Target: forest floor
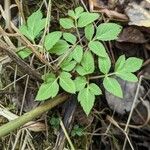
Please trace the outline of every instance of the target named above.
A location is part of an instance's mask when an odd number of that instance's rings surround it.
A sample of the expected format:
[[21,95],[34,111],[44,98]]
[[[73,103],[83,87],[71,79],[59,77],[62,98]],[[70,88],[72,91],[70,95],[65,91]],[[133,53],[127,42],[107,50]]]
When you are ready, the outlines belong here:
[[[0,150],[74,150],[150,150],[150,0],[35,0],[1,0],[0,3],[0,139]],[[97,27],[104,23],[114,23],[107,37],[108,38],[118,33],[118,38],[113,40],[102,40],[102,46],[104,46],[108,54],[110,59],[103,68],[99,67],[101,72],[105,72],[109,67],[110,72],[114,69],[117,61],[120,56],[128,58],[139,58],[137,62],[133,61],[127,68],[137,76],[127,77],[127,71],[124,72],[122,79],[118,77],[112,78],[116,81],[105,87],[104,81],[98,79],[106,75],[94,76],[87,74],[83,75],[87,80],[87,90],[92,78],[94,83],[102,89],[97,88],[94,94],[83,94],[80,88],[80,81],[76,86],[80,94],[74,94],[74,85],[73,81],[80,71],[73,71],[73,64],[80,59],[81,49],[87,50],[87,42],[84,36],[84,32],[87,32],[86,38],[94,32],[92,36],[96,36]],[[82,14],[82,7],[85,11],[95,14],[91,18],[92,22],[89,21],[90,15],[84,18],[80,25],[83,26],[89,22],[93,24],[93,32],[89,27],[86,31],[81,28],[73,28],[72,22],[68,19],[61,23],[59,19],[68,17],[68,10],[75,10],[79,5]],[[76,56],[73,55],[74,60],[69,61],[70,65],[64,67],[60,65],[67,54],[63,51],[73,49],[69,47],[71,44],[75,45],[80,44],[81,46]],[[92,50],[93,63],[89,55],[85,56],[85,60],[89,65],[89,71],[92,67],[92,63],[97,67],[97,53]],[[45,46],[49,51],[43,50],[43,44],[46,36],[49,32],[53,32],[53,36],[47,40],[50,44]],[[48,83],[54,81],[51,89],[46,93],[47,89],[51,87],[43,84],[43,80]],[[66,32],[73,33],[65,38],[63,33],[63,41],[59,36],[59,34]],[[122,89],[123,97],[119,98],[119,86]],[[38,15],[32,14],[38,10],[42,11],[43,16],[39,13]],[[97,75],[99,69],[96,68],[91,75]],[[58,78],[52,75],[49,79],[48,77],[52,71]],[[120,33],[116,30],[117,26],[122,28]],[[141,68],[138,67],[140,60],[143,62]],[[132,80],[139,78],[137,82],[129,82]],[[67,74],[59,75],[62,70]],[[42,21],[46,22],[42,29]],[[88,99],[83,104],[82,99]],[[45,86],[40,92],[41,85]],[[59,77],[60,88],[57,83]],[[56,34],[53,31],[61,31]],[[74,43],[74,35],[77,37]],[[29,25],[32,28],[29,32]],[[70,41],[70,45],[66,42]],[[53,99],[43,101],[50,98]],[[69,76],[72,75],[73,79]]]

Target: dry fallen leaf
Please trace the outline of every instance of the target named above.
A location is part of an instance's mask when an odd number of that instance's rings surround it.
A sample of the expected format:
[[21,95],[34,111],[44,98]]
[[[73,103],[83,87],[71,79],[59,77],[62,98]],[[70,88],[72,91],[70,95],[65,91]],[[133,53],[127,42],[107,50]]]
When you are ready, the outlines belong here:
[[89,4],[90,11],[93,11],[95,9],[93,8],[102,9],[100,8],[105,8],[104,3],[102,1],[98,0],[88,0]]
[[133,27],[128,27],[124,28],[117,41],[119,42],[123,42],[136,43],[144,43],[148,40],[146,40],[143,33],[139,30]]
[[30,130],[30,131],[37,132],[45,131],[46,129],[46,125],[43,123],[42,122],[30,121],[30,122],[25,124],[23,128],[26,128]]
[[[119,98],[108,92],[107,91],[105,92],[107,101],[109,106],[112,110],[114,110],[118,113],[122,115],[128,112],[130,112],[134,98],[138,83],[133,83],[122,80],[118,78],[117,79],[120,84],[122,88],[123,94],[124,95],[123,99]],[[138,97],[141,97],[143,95],[144,91],[143,87],[142,86],[139,92]],[[139,103],[139,100],[137,100],[135,106]]]
[[150,104],[148,100],[144,100],[142,101],[138,104],[136,108],[133,112],[132,119],[133,120],[135,124],[140,125],[144,125],[148,124],[148,121],[150,124],[149,120],[150,122]]
[[100,0],[89,0],[89,7],[91,12],[98,12],[103,13],[108,17],[112,19],[117,19],[121,21],[128,21],[128,17],[125,15],[114,10],[110,10],[107,5],[105,5],[104,1]]
[[130,22],[129,21],[129,25],[135,25],[139,26],[150,27],[150,11],[143,8],[141,8],[143,7],[135,3],[129,3],[126,9],[125,10],[126,13],[129,18]]

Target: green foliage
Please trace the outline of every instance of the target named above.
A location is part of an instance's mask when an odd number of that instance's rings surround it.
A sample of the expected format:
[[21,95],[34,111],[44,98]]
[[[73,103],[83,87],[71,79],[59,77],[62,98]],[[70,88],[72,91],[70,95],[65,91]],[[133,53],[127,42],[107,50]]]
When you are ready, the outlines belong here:
[[77,63],[75,62],[77,61],[72,61],[64,63],[61,65],[61,68],[65,71],[72,71],[75,67]]
[[111,66],[111,61],[107,53],[107,57],[99,57],[98,60],[98,64],[100,71],[104,74],[108,74]]
[[76,91],[79,91],[83,89],[87,83],[86,78],[84,77],[78,76],[80,77],[78,77],[74,80],[76,88]]
[[118,71],[123,69],[125,62],[125,55],[123,55],[119,57],[115,65],[115,71]]
[[135,72],[141,68],[143,61],[141,59],[133,57],[131,57],[126,60],[125,61],[125,56],[123,55],[119,57],[115,65],[115,72],[116,76],[120,77],[121,79],[126,80],[132,82],[137,82],[138,80],[138,78],[132,73]]
[[63,33],[63,38],[68,42],[72,44],[75,44],[77,40],[76,36],[70,33]]
[[87,87],[82,89],[81,91],[80,89],[78,96],[78,100],[83,108],[83,109],[88,116],[90,112],[94,105],[95,99],[95,95],[100,95],[102,94],[101,89],[94,83],[90,83],[92,84],[87,85]]
[[93,92],[91,91],[89,87],[85,88],[80,91],[79,92],[78,96],[78,100],[80,103],[82,107],[86,114],[86,115],[90,115],[89,114],[94,105],[95,100],[95,96]]
[[46,50],[50,50],[60,39],[62,35],[62,32],[58,31],[54,31],[56,32],[52,32],[46,35],[45,40],[44,47],[45,45]]
[[82,7],[77,7],[74,12],[74,10],[69,10],[68,13],[69,16],[76,20],[77,19],[78,19],[84,10]]
[[95,67],[94,62],[94,58],[90,51],[85,51],[87,52],[84,52],[83,58],[81,62],[81,64],[83,67],[88,73],[89,74],[94,72]]
[[20,29],[20,32],[26,36],[26,37],[32,41],[34,41],[34,40],[44,28],[45,26],[46,19],[44,19],[46,18],[42,19],[43,16],[41,11],[39,10],[35,12],[28,18],[27,23],[28,24],[20,26],[19,31]]
[[53,116],[50,120],[50,122],[51,126],[55,129],[59,129],[60,124],[60,120],[59,117],[55,117]]
[[75,125],[72,130],[71,132],[71,136],[74,136],[72,137],[77,136],[81,136],[85,133],[83,133],[83,128],[78,125]]
[[117,39],[120,32],[121,32],[122,28],[120,25],[113,23],[104,23],[100,24],[97,28],[96,34],[95,38],[99,40],[106,41],[113,40]]
[[101,89],[99,88],[100,87],[95,84],[95,83],[91,83],[89,86],[90,91],[95,95],[101,95],[102,93]]
[[113,78],[109,77],[105,77],[103,81],[104,88],[109,92],[115,95],[115,96],[119,96],[117,97],[123,98],[123,95],[121,87],[117,80]]
[[32,51],[31,50],[27,48],[24,48],[20,50],[16,53],[20,56],[18,57],[21,57],[23,59],[27,58],[31,53],[32,55]]
[[52,74],[50,74],[46,80],[48,81],[43,83],[42,83],[37,94],[36,99],[38,101],[42,101],[51,97],[52,98],[56,96],[58,94],[59,90],[59,86],[57,82],[57,78]]
[[66,41],[61,39],[61,40],[58,41],[49,51],[49,53],[59,55],[61,55],[66,52],[69,47],[69,45]]
[[94,33],[94,28],[93,24],[90,24],[86,26],[84,30],[85,34],[85,36],[90,42],[92,40]]
[[79,45],[77,45],[73,51],[72,54],[72,56],[74,59],[75,60],[79,63],[81,62],[83,55],[83,48]]
[[76,91],[75,84],[73,80],[71,78],[71,74],[70,74],[66,72],[62,72],[59,77],[59,83],[60,85],[66,92],[71,93],[75,93]]
[[85,53],[84,51],[83,57],[81,63],[81,65],[77,66],[76,70],[78,73],[78,74],[82,76],[93,73],[95,68],[94,62],[94,58],[90,51],[86,51]]
[[124,80],[132,82],[137,82],[138,80],[138,79],[133,73],[120,71],[121,72],[116,72],[116,76],[117,76]]
[[133,57],[131,57],[127,59],[124,65],[124,70],[126,70],[128,72],[135,72],[141,68],[143,61],[141,59]]
[[[95,25],[95,21],[101,17],[98,13],[85,12],[82,7],[78,7],[74,10],[68,10],[68,17],[59,19],[59,21],[62,31],[55,31],[48,33],[45,37],[44,44],[39,46],[44,48],[43,52],[45,52],[49,58],[55,59],[51,63],[53,66],[54,70],[47,70],[51,73],[45,73],[42,78],[44,81],[39,88],[36,98],[36,100],[42,101],[56,96],[59,92],[60,87],[65,91],[72,94],[77,94],[77,98],[83,109],[87,115],[90,113],[92,108],[93,108],[96,96],[103,94],[98,84],[92,83],[92,79],[97,79],[104,78],[102,82],[105,89],[112,94],[118,97],[123,98],[123,93],[121,87],[117,79],[120,78],[132,82],[136,82],[138,81],[137,77],[133,74],[135,72],[141,68],[143,62],[141,59],[133,57],[126,59],[124,55],[120,56],[116,62],[114,69],[111,63],[111,59],[108,54],[103,43],[103,42],[117,39],[122,27],[115,23],[102,23],[97,26]],[[34,41],[36,37],[40,34],[45,25],[45,19],[42,19],[42,14],[39,10],[30,16],[27,21],[27,24],[20,27],[20,31],[30,40]],[[31,55],[27,51],[23,49],[17,53],[20,57],[25,58]]]
[[92,52],[101,57],[106,57],[107,55],[105,48],[101,42],[97,41],[91,41],[88,46],[89,46],[89,48]]
[[86,26],[90,24],[99,18],[99,14],[97,13],[93,13],[85,12],[81,14],[78,20],[78,27],[80,27],[81,28]]
[[75,12],[76,18],[79,18],[84,11],[83,7],[77,7],[76,9],[75,7]]
[[65,29],[69,29],[75,27],[73,20],[69,18],[61,18],[60,21],[60,25]]

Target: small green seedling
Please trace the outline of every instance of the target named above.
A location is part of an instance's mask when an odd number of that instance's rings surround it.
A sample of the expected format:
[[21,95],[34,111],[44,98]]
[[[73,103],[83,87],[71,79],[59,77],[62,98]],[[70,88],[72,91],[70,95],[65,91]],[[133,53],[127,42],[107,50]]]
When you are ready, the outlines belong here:
[[[65,91],[72,94],[77,94],[78,100],[82,107],[85,113],[88,115],[93,107],[95,101],[95,97],[102,94],[100,86],[94,83],[92,79],[101,79],[104,87],[107,91],[113,94],[118,97],[122,98],[123,96],[121,87],[116,78],[117,77],[127,81],[133,82],[137,82],[138,80],[136,76],[133,73],[140,69],[142,65],[142,60],[138,58],[132,57],[126,59],[124,55],[120,56],[117,61],[114,68],[113,68],[111,64],[111,60],[103,44],[105,42],[117,39],[120,32],[121,32],[122,28],[121,26],[115,23],[101,23],[100,25],[96,26],[94,22],[100,18],[100,14],[96,13],[85,12],[82,7],[78,7],[74,10],[68,10],[68,18],[61,18],[59,21],[61,28],[64,28],[63,31],[54,31],[47,34],[43,43],[43,45],[39,45],[39,47],[43,47],[43,51],[52,57],[57,59],[52,63],[57,69],[49,71],[43,75],[43,82],[40,87],[37,94],[36,99],[38,101],[42,101],[51,98],[55,97],[59,92],[61,87]],[[20,27],[20,31],[34,44],[37,38],[45,27],[45,23],[46,19],[42,18],[42,14],[39,10],[33,14],[27,19],[27,24]],[[22,54],[26,56],[27,52]]]
[[60,125],[60,121],[59,117],[52,117],[50,120],[50,122],[51,126],[55,129],[59,129]]
[[75,125],[72,130],[71,133],[72,138],[73,137],[76,136],[80,136],[84,135],[83,128],[78,125]]

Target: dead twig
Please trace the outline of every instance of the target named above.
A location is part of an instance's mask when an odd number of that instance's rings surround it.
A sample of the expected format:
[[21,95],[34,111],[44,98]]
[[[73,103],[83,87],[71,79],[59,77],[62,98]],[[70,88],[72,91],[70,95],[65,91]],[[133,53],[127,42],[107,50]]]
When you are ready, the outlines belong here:
[[23,72],[26,73],[32,77],[30,78],[33,78],[41,82],[42,82],[41,76],[40,73],[37,72],[37,70],[33,69],[31,66],[26,63],[20,58],[18,56],[14,51],[13,49],[8,47],[6,43],[1,40],[0,43],[0,50],[1,50],[7,54],[11,59],[17,63],[17,65],[19,65],[22,69]]
[[[140,77],[137,89],[135,95],[131,109],[130,113],[128,117],[128,118],[124,131],[127,135],[128,133],[128,129],[130,122],[133,112],[133,111],[135,107],[136,102],[138,98],[138,95],[140,88],[143,76],[140,76]],[[123,145],[123,150],[125,149],[126,145],[126,143],[128,139],[126,138]]]
[[[76,110],[77,103],[76,98],[77,97],[73,96],[70,98],[73,100],[69,101],[68,101],[64,104],[63,109],[65,110],[64,115],[63,121],[64,125],[68,132],[69,134],[70,132],[71,131],[74,119],[74,114]],[[68,137],[66,137],[64,132],[63,129],[60,129],[60,130],[57,137],[56,143],[54,149],[60,150],[64,149],[66,141],[66,138]]]

